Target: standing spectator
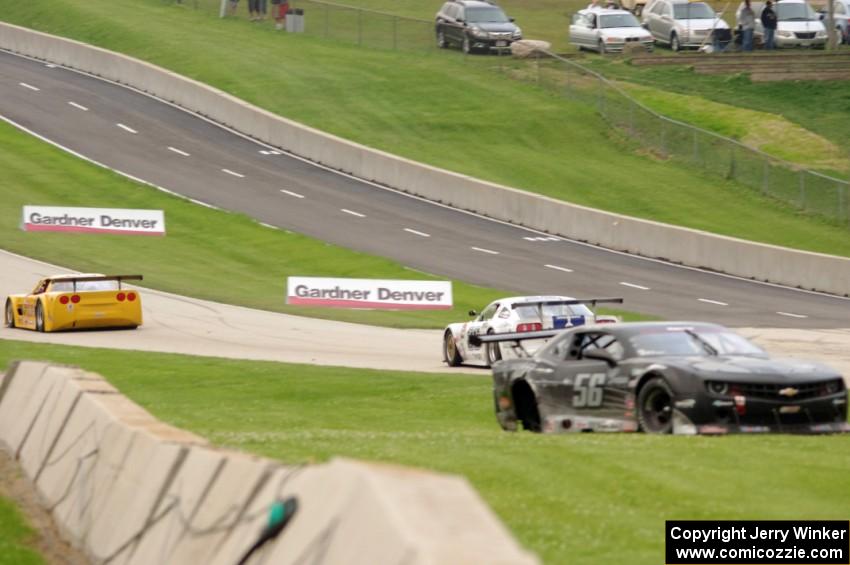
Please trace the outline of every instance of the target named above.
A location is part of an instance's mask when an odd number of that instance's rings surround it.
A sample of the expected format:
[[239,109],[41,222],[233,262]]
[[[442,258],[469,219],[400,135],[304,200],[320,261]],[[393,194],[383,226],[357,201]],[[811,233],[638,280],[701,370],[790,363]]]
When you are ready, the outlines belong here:
[[771,50],[775,48],[774,39],[777,26],[777,16],[772,7],[772,0],[766,0],[765,6],[761,14],[761,21],[764,29],[765,49]]
[[259,19],[265,20],[267,17],[267,0],[259,0],[259,10],[258,8],[259,14],[260,14]]
[[273,15],[275,19],[275,29],[280,30],[285,28],[285,19],[289,8],[289,4],[287,0],[271,0]]
[[743,51],[753,51],[753,35],[755,23],[755,16],[750,4],[750,0],[745,0],[745,4],[741,11],[739,18],[739,23],[742,33],[742,47]]
[[235,16],[238,6],[239,0],[229,0],[229,11],[231,16]]

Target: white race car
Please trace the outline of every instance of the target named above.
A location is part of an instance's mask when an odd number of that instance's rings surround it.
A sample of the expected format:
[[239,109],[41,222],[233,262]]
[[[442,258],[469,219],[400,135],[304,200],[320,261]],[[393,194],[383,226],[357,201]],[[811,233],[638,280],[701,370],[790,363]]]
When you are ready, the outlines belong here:
[[[480,314],[473,310],[468,313],[476,318],[468,322],[451,324],[445,329],[443,343],[443,360],[450,366],[457,366],[463,363],[472,363],[490,366],[504,357],[514,357],[513,351],[507,344],[471,345],[469,336],[497,333],[528,332],[553,329],[569,328],[582,325],[617,322],[618,318],[614,316],[597,316],[587,305],[595,306],[600,303],[623,303],[623,298],[576,299],[564,296],[526,296],[504,298],[490,303]],[[541,340],[538,347],[546,341]]]

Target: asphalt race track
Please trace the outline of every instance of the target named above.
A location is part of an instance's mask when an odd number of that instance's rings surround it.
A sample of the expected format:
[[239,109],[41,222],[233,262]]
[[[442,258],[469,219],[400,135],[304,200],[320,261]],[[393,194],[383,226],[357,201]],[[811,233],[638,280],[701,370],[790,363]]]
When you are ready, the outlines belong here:
[[[354,249],[392,258],[414,269],[525,294],[552,293],[576,296],[624,296],[626,309],[655,314],[668,319],[700,319],[740,327],[809,328],[850,328],[850,300],[752,282],[611,252],[482,218],[359,181],[276,151],[150,97],[79,73],[0,51],[0,116],[36,135],[118,171],[210,205],[245,213],[266,224],[295,231]],[[34,277],[24,277],[23,287],[3,289],[18,292],[32,286]]]

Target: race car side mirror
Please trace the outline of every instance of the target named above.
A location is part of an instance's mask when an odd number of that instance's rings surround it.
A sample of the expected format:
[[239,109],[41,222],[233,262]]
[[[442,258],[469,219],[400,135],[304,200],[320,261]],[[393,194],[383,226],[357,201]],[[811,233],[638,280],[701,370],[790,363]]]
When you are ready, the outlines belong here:
[[477,316],[478,312],[474,310],[469,310],[468,315],[471,317]]
[[616,366],[617,362],[609,352],[605,350],[597,348],[592,348],[584,351],[582,357],[585,359],[591,359],[605,362],[612,368]]

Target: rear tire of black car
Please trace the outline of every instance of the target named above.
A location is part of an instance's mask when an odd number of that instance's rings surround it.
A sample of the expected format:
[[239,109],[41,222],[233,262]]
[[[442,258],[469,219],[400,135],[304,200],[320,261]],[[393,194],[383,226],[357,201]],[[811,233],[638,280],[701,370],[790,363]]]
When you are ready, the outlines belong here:
[[637,401],[637,416],[640,427],[645,433],[658,434],[672,434],[673,422],[673,415],[674,395],[668,383],[662,377],[653,377],[639,391]]
[[681,46],[680,41],[676,33],[675,32],[671,34],[670,41],[671,50],[675,52],[679,52],[681,50]]
[[44,311],[43,306],[41,301],[38,301],[36,305],[35,314],[35,321],[36,331],[43,332],[45,331],[44,322]]
[[437,30],[436,39],[438,48],[442,49],[446,49],[449,45],[445,37],[445,34],[442,28]]
[[470,40],[468,36],[464,36],[464,38],[462,44],[462,50],[464,54],[471,54],[473,51]]
[[[500,347],[498,343],[488,343],[486,347],[486,355],[489,367],[491,367],[497,362],[502,360],[502,357]],[[492,335],[494,333],[492,329],[487,332],[488,335]]]
[[515,413],[517,418],[525,430],[540,433],[542,430],[541,421],[536,399],[533,391],[526,381],[520,380],[512,386],[512,394]]
[[5,325],[10,328],[15,328],[14,308],[11,300],[7,299],[5,306]]
[[457,346],[451,331],[446,331],[444,335],[444,341],[443,354],[444,360],[449,366],[454,367],[459,366],[462,362],[462,358],[457,350]]

